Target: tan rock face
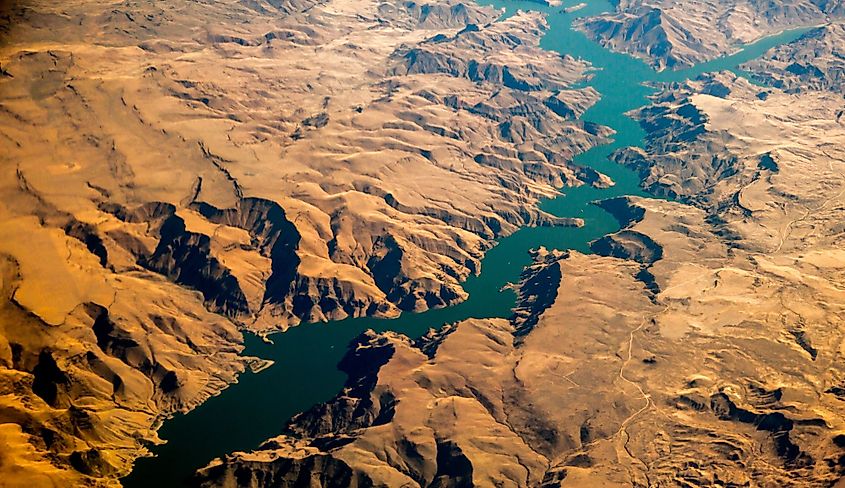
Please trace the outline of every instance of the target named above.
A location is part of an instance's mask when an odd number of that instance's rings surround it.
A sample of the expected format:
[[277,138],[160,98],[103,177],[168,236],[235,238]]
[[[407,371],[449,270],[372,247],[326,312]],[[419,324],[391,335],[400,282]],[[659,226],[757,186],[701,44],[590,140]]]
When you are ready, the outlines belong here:
[[[616,155],[617,161],[636,167],[645,178],[645,184],[653,191],[687,200],[707,209],[722,221],[719,225],[720,232],[734,236],[734,246],[762,253],[769,253],[815,247],[821,244],[838,242],[837,213],[843,175],[839,162],[842,158],[841,142],[845,132],[837,114],[841,109],[841,96],[825,91],[810,91],[804,94],[771,93],[725,73],[658,95],[654,105],[643,110],[639,115],[645,125],[654,129],[648,136],[646,150],[623,150]],[[827,232],[807,220],[811,218],[824,224]]]
[[730,53],[743,45],[787,29],[816,25],[845,14],[842,3],[837,1],[797,0],[766,2],[751,0],[696,0],[680,2],[672,0],[623,0],[617,3],[617,11],[581,20],[579,26],[587,35],[608,48],[639,57],[658,70],[683,68]]
[[845,431],[842,367],[845,263],[841,250],[845,179],[840,172],[843,129],[836,117],[842,97],[813,90],[794,95],[771,89],[766,99],[756,96],[762,89],[725,74],[667,89],[637,115],[649,133],[645,149],[619,152],[618,161],[639,167],[649,188],[677,196],[677,202],[629,197],[599,203],[625,224],[625,229],[592,243],[597,255],[539,253],[537,264],[525,272],[520,289],[520,306],[512,320],[468,320],[414,343],[394,334],[365,334],[345,359],[351,382],[335,400],[294,418],[284,434],[252,453],[236,453],[213,463],[199,473],[205,486],[234,486],[234,474],[258,487],[258,480],[320,472],[313,465],[341,468],[352,486],[376,484],[423,486],[488,485],[493,478],[506,486],[831,486],[842,478]]
[[610,131],[575,120],[598,99],[594,90],[569,87],[585,78],[586,63],[541,51],[537,45],[547,26],[541,15],[525,13],[492,25],[499,12],[462,2],[423,3],[358,1],[230,1],[214,2],[3,2],[0,14],[0,242],[3,299],[0,305],[0,418],[3,442],[0,479],[22,484],[112,484],[144,450],[141,441],[156,441],[154,427],[163,416],[192,408],[227,385],[256,360],[240,356],[241,326],[262,334],[298,323],[368,315],[385,317],[457,303],[466,297],[459,282],[479,270],[480,259],[495,239],[525,225],[581,225],[578,219],[559,219],[537,210],[536,203],[563,185],[610,184],[602,174],[570,165],[571,157],[605,140]]
[[[543,52],[536,46],[546,25],[538,15],[525,14],[495,25],[483,25],[497,16],[492,10],[459,4],[420,11],[401,5],[350,2],[282,15],[233,2],[225,16],[223,5],[198,13],[211,27],[187,25],[176,30],[177,19],[154,26],[142,25],[102,34],[108,45],[90,44],[91,31],[61,25],[54,37],[63,44],[32,51],[33,43],[47,35],[26,9],[5,56],[3,89],[10,160],[18,165],[18,180],[51,206],[80,220],[84,239],[103,239],[97,227],[105,219],[116,237],[103,245],[179,282],[202,291],[210,307],[266,331],[303,320],[322,320],[364,315],[394,315],[401,310],[422,310],[463,300],[459,282],[478,269],[478,260],[493,239],[524,225],[554,221],[532,205],[561,185],[605,181],[596,173],[567,166],[571,157],[600,141],[608,132],[573,120],[598,98],[594,90],[563,90],[584,76],[585,63]],[[134,219],[143,228],[131,240],[115,211],[132,214],[163,205],[177,215],[155,220]],[[215,242],[232,227],[249,232],[257,247],[223,259],[226,244]],[[261,242],[266,232],[283,234],[289,250],[273,256],[274,243]],[[81,22],[114,26],[79,6]],[[181,208],[201,210],[190,217],[197,230],[183,229]],[[135,38],[145,27],[159,33],[154,46]],[[142,17],[144,4],[119,11],[127,21]],[[257,217],[273,212],[275,229],[256,228]],[[243,221],[223,223],[207,220],[221,213]],[[203,278],[189,263],[209,269]],[[240,15],[250,24],[231,22]]]
[[753,73],[758,80],[789,92],[796,92],[810,90],[828,90],[841,93],[845,92],[845,26],[841,21],[827,24],[812,30],[793,42],[770,51],[763,58],[748,63],[743,67]]
[[[151,440],[161,417],[192,408],[262,361],[241,356],[241,326],[262,334],[298,323],[366,315],[388,316],[456,303],[466,296],[458,283],[475,271],[493,240],[523,225],[579,225],[538,211],[536,202],[562,185],[611,184],[603,175],[569,164],[572,156],[606,139],[610,131],[576,121],[599,94],[571,86],[585,77],[585,63],[538,49],[545,21],[527,12],[490,25],[497,12],[458,2],[424,4],[359,0],[229,2],[5,2],[0,32],[0,371],[0,481],[22,486],[113,485]],[[594,242],[595,256],[542,251],[523,277],[519,309],[512,320],[468,320],[414,342],[397,334],[364,334],[342,365],[351,379],[337,399],[295,417],[286,432],[255,451],[217,460],[199,474],[205,485],[259,484],[268,476],[294,484],[306,478],[321,486],[406,485],[580,486],[602,484],[829,486],[843,476],[843,297],[842,212],[845,178],[835,26],[829,32],[768,56],[764,70],[793,93],[763,89],[723,74],[668,88],[637,115],[650,134],[645,149],[620,151],[615,159],[639,169],[648,188],[679,201],[624,199],[601,203],[627,224],[624,230]],[[582,28],[609,47],[646,57],[657,67],[680,66],[728,52],[739,42],[843,13],[838,2],[619,3],[619,14],[584,21]],[[808,49],[822,53],[820,65],[794,73]]]

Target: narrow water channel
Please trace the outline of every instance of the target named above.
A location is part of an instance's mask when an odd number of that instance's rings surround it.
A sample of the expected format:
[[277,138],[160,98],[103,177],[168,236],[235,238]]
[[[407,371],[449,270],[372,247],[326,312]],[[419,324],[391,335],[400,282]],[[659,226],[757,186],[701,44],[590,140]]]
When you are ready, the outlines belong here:
[[317,403],[329,400],[341,389],[346,378],[336,367],[350,341],[366,329],[398,331],[412,337],[420,336],[429,329],[468,318],[509,317],[516,300],[513,291],[499,291],[505,284],[517,281],[523,268],[530,263],[529,250],[541,247],[589,252],[589,242],[619,229],[617,220],[590,202],[621,195],[643,195],[636,173],[610,162],[608,156],[618,148],[642,145],[644,133],[637,123],[624,114],[645,104],[653,89],[645,85],[649,82],[680,81],[708,72],[733,69],[744,62],[757,57],[772,47],[795,39],[808,29],[792,31],[761,40],[738,53],[682,71],[657,73],[640,60],[605,50],[570,28],[574,19],[613,10],[609,0],[589,0],[585,8],[569,14],[562,9],[582,0],[569,0],[561,7],[547,7],[535,2],[500,0],[476,0],[513,13],[518,9],[543,11],[548,14],[550,29],[540,45],[546,49],[588,60],[597,69],[588,83],[601,94],[601,100],[582,116],[583,120],[611,127],[617,131],[612,143],[598,147],[576,157],[575,164],[590,166],[610,176],[617,184],[609,189],[597,189],[586,186],[564,189],[564,194],[541,204],[544,210],[561,217],[582,217],[586,224],[583,228],[555,227],[525,228],[500,241],[483,259],[481,275],[467,279],[465,286],[470,298],[459,305],[418,314],[406,314],[395,320],[366,318],[300,326],[273,337],[275,344],[267,344],[252,336],[246,338],[246,354],[272,359],[276,364],[260,373],[241,375],[239,382],[186,415],[179,415],[165,422],[159,435],[168,442],[153,449],[155,457],[139,459],[132,473],[122,480],[125,487],[181,487],[194,472],[214,458],[236,450],[253,450],[264,440],[279,434],[290,417]]

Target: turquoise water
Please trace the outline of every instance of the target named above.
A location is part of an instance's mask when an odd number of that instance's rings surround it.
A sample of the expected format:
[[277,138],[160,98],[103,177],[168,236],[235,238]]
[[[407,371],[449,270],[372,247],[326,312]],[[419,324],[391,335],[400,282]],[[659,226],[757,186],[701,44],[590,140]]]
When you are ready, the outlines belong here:
[[[157,457],[139,459],[132,474],[123,480],[125,487],[179,487],[196,470],[214,458],[233,451],[254,449],[263,441],[280,433],[290,417],[317,403],[329,400],[341,389],[346,377],[336,367],[350,341],[366,329],[398,331],[413,337],[421,335],[429,329],[468,318],[509,317],[515,302],[513,291],[499,291],[505,284],[517,281],[523,268],[530,263],[529,250],[540,246],[589,252],[589,242],[619,229],[617,220],[590,202],[621,195],[642,195],[637,174],[610,161],[607,157],[618,148],[642,145],[644,133],[637,123],[624,114],[644,105],[652,91],[645,82],[680,81],[708,72],[731,69],[777,45],[795,39],[806,30],[791,31],[753,44],[737,54],[681,71],[656,73],[643,62],[628,56],[606,51],[569,27],[573,19],[612,10],[609,1],[590,1],[587,7],[571,14],[562,13],[562,7],[553,8],[530,2],[494,0],[478,2],[504,8],[511,14],[517,9],[544,11],[549,14],[550,31],[542,41],[543,48],[589,60],[597,69],[588,84],[601,93],[601,99],[581,119],[612,127],[617,131],[613,143],[592,149],[576,158],[576,164],[590,166],[610,176],[617,184],[610,189],[597,189],[586,186],[568,189],[560,197],[543,202],[542,209],[562,217],[582,217],[587,225],[581,228],[546,227],[522,229],[499,242],[483,259],[481,275],[469,278],[465,284],[470,299],[456,306],[417,314],[407,314],[395,320],[352,319],[325,324],[302,325],[274,337],[275,345],[267,344],[252,336],[246,336],[247,354],[275,360],[275,365],[258,374],[243,374],[237,383],[186,415],[179,415],[164,423],[159,435],[168,443],[153,449]],[[570,1],[565,5],[574,5],[581,0]]]

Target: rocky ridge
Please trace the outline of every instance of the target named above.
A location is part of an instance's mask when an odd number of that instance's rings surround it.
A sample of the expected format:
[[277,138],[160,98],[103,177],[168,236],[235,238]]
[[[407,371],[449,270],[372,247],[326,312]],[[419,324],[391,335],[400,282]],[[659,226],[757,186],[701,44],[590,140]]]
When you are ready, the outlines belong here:
[[325,487],[340,478],[348,485],[468,486],[498,483],[503,486],[833,486],[845,476],[845,406],[842,402],[843,296],[842,213],[845,209],[844,128],[837,119],[841,96],[811,89],[797,94],[757,87],[727,72],[666,87],[636,115],[648,134],[645,148],[619,151],[615,159],[641,171],[645,186],[676,201],[626,197],[600,202],[625,228],[592,244],[595,255],[544,252],[522,278],[519,309],[512,320],[465,320],[414,343],[399,335],[366,333],[353,345],[343,364],[351,380],[339,397],[292,419],[285,433],[251,453],[235,453],[213,462],[198,474],[201,486],[264,486],[310,479]]
[[834,22],[812,30],[793,42],[772,50],[762,58],[746,64],[742,67],[753,74],[757,80],[788,92],[795,92],[811,90],[827,90],[845,94],[845,32],[845,23]]
[[[0,478],[26,486],[48,484],[112,486],[157,437],[155,431],[163,417],[192,408],[230,384],[248,367],[262,368],[267,363],[240,355],[243,328],[263,335],[298,323],[368,315],[387,317],[457,303],[466,297],[459,283],[479,269],[480,259],[495,239],[526,225],[581,225],[580,220],[556,218],[537,209],[536,203],[563,185],[610,184],[604,176],[569,164],[572,156],[608,138],[609,130],[576,120],[597,98],[595,91],[569,87],[587,77],[586,63],[545,53],[537,45],[547,26],[540,15],[527,12],[497,23],[498,11],[463,2],[281,1],[228,1],[211,3],[141,1],[102,3],[5,2],[0,8],[0,161],[0,246],[4,311],[0,320],[0,434],[7,449],[0,453]],[[438,49],[441,62],[485,66],[482,78],[409,61],[408,52]]]
[[580,19],[578,27],[591,38],[608,48],[639,57],[658,70],[683,68],[733,52],[743,45],[788,29],[821,24],[828,20],[845,14],[845,6],[839,1],[809,0],[790,0],[781,2],[705,0],[678,2],[667,0],[623,0],[617,3],[616,12]]

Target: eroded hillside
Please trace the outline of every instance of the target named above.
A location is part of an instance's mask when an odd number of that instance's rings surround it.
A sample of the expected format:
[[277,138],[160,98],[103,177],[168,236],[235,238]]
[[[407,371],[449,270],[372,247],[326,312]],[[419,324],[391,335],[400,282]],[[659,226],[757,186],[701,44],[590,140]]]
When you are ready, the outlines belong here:
[[754,0],[697,0],[680,2],[672,0],[621,0],[615,12],[583,19],[579,26],[588,36],[610,49],[628,53],[641,58],[657,69],[686,67],[731,53],[743,45],[787,29],[822,24],[830,19],[844,16],[845,8],[841,1],[813,0],[764,1]]
[[155,437],[155,427],[162,416],[190,409],[231,383],[246,367],[266,364],[241,355],[242,327],[261,334],[299,323],[368,315],[385,317],[457,303],[467,297],[459,283],[479,269],[479,261],[495,239],[526,225],[581,225],[580,220],[557,218],[538,210],[535,203],[564,185],[611,184],[603,175],[569,164],[572,157],[606,139],[609,130],[576,120],[599,97],[592,89],[570,87],[586,78],[587,63],[540,50],[537,45],[547,26],[541,15],[526,12],[497,23],[498,11],[462,2],[423,3],[356,0],[285,2],[232,0],[219,2],[4,2],[0,25],[0,245],[3,298],[0,325],[0,421],[4,448],[0,454],[0,478],[23,486],[78,483],[112,484]]
[[728,72],[665,87],[636,116],[648,133],[645,148],[619,151],[614,158],[641,172],[644,186],[675,201],[626,197],[599,202],[623,223],[624,229],[592,243],[596,255],[542,251],[522,279],[519,307],[511,320],[468,320],[414,342],[395,334],[363,334],[342,365],[351,378],[338,398],[293,418],[285,432],[251,453],[236,453],[212,463],[199,473],[203,486],[260,486],[263,479],[284,482],[316,478],[321,486],[485,486],[497,483],[501,486],[832,486],[845,475],[845,420],[843,353],[845,345],[845,263],[842,216],[845,205],[845,126],[840,121],[841,95],[814,89],[795,94],[756,86]]
[[805,35],[793,42],[773,50],[761,59],[746,64],[745,68],[750,71],[762,82],[789,92],[795,92],[811,90],[828,90],[845,94],[845,22],[834,22],[809,31]]

